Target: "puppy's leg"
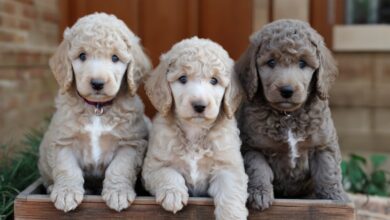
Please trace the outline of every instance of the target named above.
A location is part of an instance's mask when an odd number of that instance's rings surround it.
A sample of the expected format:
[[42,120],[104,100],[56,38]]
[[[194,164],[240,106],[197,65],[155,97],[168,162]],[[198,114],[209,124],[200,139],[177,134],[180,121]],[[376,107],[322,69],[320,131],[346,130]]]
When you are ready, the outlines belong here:
[[182,175],[175,170],[169,167],[161,167],[163,168],[156,169],[152,171],[147,171],[143,173],[146,188],[153,194],[156,196],[156,201],[161,204],[164,209],[168,211],[175,213],[183,208],[183,206],[187,204],[188,198],[189,197],[188,190],[185,184],[185,181]]
[[269,208],[272,203],[274,199],[273,185],[272,184],[273,178],[273,174],[272,170],[266,160],[262,154],[256,151],[249,151],[245,153],[244,158],[245,169],[247,174],[249,178],[248,187],[248,194],[249,192],[248,202],[251,207],[256,209],[263,210]]
[[349,201],[348,197],[343,188],[342,184],[342,180],[340,164],[341,160],[340,153],[330,149],[328,150],[322,150],[316,151],[310,161],[311,171],[314,182],[314,192],[316,197],[322,199],[327,199],[343,201]]
[[215,210],[215,215],[217,220],[235,220],[246,219],[248,215],[248,211],[246,207],[246,201],[248,197],[247,188],[248,177],[243,170],[236,169],[232,168],[233,169],[225,169],[216,171],[213,175],[211,179],[210,186],[208,191],[210,195],[214,198]]
[[65,147],[59,151],[53,171],[53,177],[54,183],[52,186],[50,197],[54,204],[56,208],[67,212],[74,209],[81,203],[83,199],[84,191],[83,187],[84,181],[82,171],[78,165],[77,161],[70,148]]
[[135,147],[121,147],[117,152],[113,160],[112,160],[105,173],[105,178],[103,182],[102,198],[110,208],[115,210],[119,212],[120,211],[127,208],[135,200],[136,194],[134,190],[134,186],[136,181],[137,175],[142,164],[141,157],[142,157]]

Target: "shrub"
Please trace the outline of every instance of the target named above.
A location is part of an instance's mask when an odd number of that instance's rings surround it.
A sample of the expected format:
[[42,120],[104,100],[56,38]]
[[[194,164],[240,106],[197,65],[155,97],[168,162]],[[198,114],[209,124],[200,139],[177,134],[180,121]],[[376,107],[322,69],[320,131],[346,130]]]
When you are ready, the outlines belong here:
[[341,167],[342,171],[344,188],[348,191],[354,193],[361,193],[369,195],[386,196],[390,196],[390,173],[382,168],[387,159],[387,157],[383,155],[373,155],[370,157],[371,169],[368,168],[369,165],[367,159],[361,156],[355,154],[351,154],[349,160],[342,161]]
[[2,152],[0,163],[0,219],[11,219],[13,215],[13,206],[14,200],[18,194],[39,177],[39,172],[37,167],[38,155],[38,151],[42,136],[41,132],[34,131],[27,135],[26,137],[20,152],[13,153],[11,157],[9,153],[10,146],[0,146],[0,152]]

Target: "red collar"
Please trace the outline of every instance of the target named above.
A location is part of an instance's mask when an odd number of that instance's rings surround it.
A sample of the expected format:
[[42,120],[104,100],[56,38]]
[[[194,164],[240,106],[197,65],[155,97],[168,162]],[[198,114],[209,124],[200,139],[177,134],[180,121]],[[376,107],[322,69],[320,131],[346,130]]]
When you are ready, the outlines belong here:
[[90,101],[83,97],[82,97],[85,102],[90,105],[94,106],[98,108],[100,107],[100,108],[108,105],[112,105],[113,101],[113,99],[110,100],[105,102],[96,102]]
[[80,97],[84,100],[84,102],[95,107],[95,114],[100,115],[102,115],[104,113],[103,108],[105,106],[112,105],[114,99],[108,100],[110,101],[102,102],[96,102],[90,101],[85,98],[82,96],[77,92]]

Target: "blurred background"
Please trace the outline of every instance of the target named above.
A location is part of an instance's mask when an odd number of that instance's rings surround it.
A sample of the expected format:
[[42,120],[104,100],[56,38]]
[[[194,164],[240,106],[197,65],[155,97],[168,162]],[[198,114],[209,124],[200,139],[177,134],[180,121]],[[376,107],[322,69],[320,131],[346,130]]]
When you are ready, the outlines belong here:
[[[79,17],[97,11],[111,13],[123,20],[141,39],[147,53],[151,58],[154,65],[158,64],[158,57],[176,42],[194,35],[211,39],[221,44],[230,54],[236,60],[248,45],[248,36],[267,23],[280,18],[297,18],[308,22],[324,37],[328,47],[332,49],[339,65],[340,73],[331,94],[331,104],[333,116],[340,139],[340,144],[343,152],[379,153],[390,154],[390,52],[390,28],[386,23],[390,23],[390,0],[197,0],[19,0],[0,0],[0,145],[16,143],[30,130],[47,125],[45,118],[49,118],[54,110],[53,103],[57,85],[48,67],[48,60],[61,40],[64,27],[72,26]],[[154,114],[153,108],[140,90],[143,99],[147,106],[146,111],[149,116]]]

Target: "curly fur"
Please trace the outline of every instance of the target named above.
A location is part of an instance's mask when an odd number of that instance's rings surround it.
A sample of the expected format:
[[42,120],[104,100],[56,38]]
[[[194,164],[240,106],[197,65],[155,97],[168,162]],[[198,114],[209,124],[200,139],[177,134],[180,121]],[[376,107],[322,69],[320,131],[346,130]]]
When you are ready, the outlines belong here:
[[[215,213],[217,219],[246,219],[248,212],[245,206],[247,195],[247,180],[240,151],[241,142],[234,114],[240,102],[240,88],[238,80],[233,73],[233,62],[222,47],[208,40],[200,39],[195,37],[178,43],[168,52],[161,56],[160,64],[150,75],[146,83],[146,90],[150,99],[159,112],[154,120],[147,154],[143,166],[142,175],[146,189],[156,196],[156,200],[167,210],[176,212],[182,209],[187,202],[189,195],[209,195],[213,197],[216,208]],[[202,90],[213,88],[210,93],[206,94],[205,98],[212,98],[218,88],[222,88],[223,96],[218,99],[218,106],[207,106],[202,119],[188,120],[181,116],[180,109],[186,108],[185,103],[181,104],[179,100],[182,96],[186,97],[192,90],[185,90],[191,83],[202,86],[194,92],[202,94]],[[184,85],[176,85],[181,73],[188,76],[188,82]],[[208,108],[217,108],[217,115],[206,119]],[[219,79],[219,84],[212,87],[209,82],[212,74]],[[194,112],[188,108],[187,112]],[[181,93],[180,97],[175,93]]]
[[[82,201],[85,192],[84,184],[94,186],[93,190],[102,191],[102,196],[109,207],[118,211],[128,207],[135,198],[134,186],[137,175],[140,171],[147,144],[148,131],[143,112],[144,108],[142,101],[136,94],[137,87],[145,74],[151,67],[149,60],[143,52],[138,39],[126,26],[122,21],[118,20],[115,16],[102,13],[96,13],[79,19],[73,27],[65,30],[64,39],[50,61],[50,67],[60,87],[60,91],[56,98],[56,111],[40,146],[39,168],[45,185],[56,208],[66,212],[76,208]],[[81,76],[100,77],[111,80],[106,82],[105,89],[109,90],[110,94],[102,93],[98,96],[91,95],[85,96],[79,88],[90,89],[91,83],[79,81]],[[106,96],[113,99],[112,104],[105,106],[103,115],[97,116],[95,112],[95,107],[86,103],[84,99],[91,98],[99,99]],[[86,68],[87,62],[80,62],[78,56],[81,51],[86,51],[89,59],[95,59],[100,68]],[[116,64],[112,64],[111,57],[113,53],[117,53],[121,60]],[[78,61],[80,68],[74,66]],[[115,69],[115,77],[111,77]],[[100,65],[104,61],[108,64]],[[101,182],[104,177],[102,189]]]
[[[236,64],[235,69],[238,74],[242,85],[247,95],[239,114],[239,126],[243,143],[243,151],[245,168],[249,178],[248,190],[249,194],[248,202],[252,207],[263,210],[269,207],[274,199],[274,195],[281,197],[310,197],[346,201],[348,199],[342,187],[340,167],[341,158],[336,134],[327,100],[330,87],[336,76],[337,70],[335,63],[324,43],[322,37],[306,23],[294,20],[280,20],[267,25],[261,30],[251,35],[249,47]],[[289,83],[294,90],[294,95],[282,104],[278,104],[278,100],[283,100],[279,92],[279,87]],[[269,59],[273,59],[277,62],[275,67],[271,68],[266,64]],[[298,64],[302,60],[306,60],[307,66],[300,68]]]

